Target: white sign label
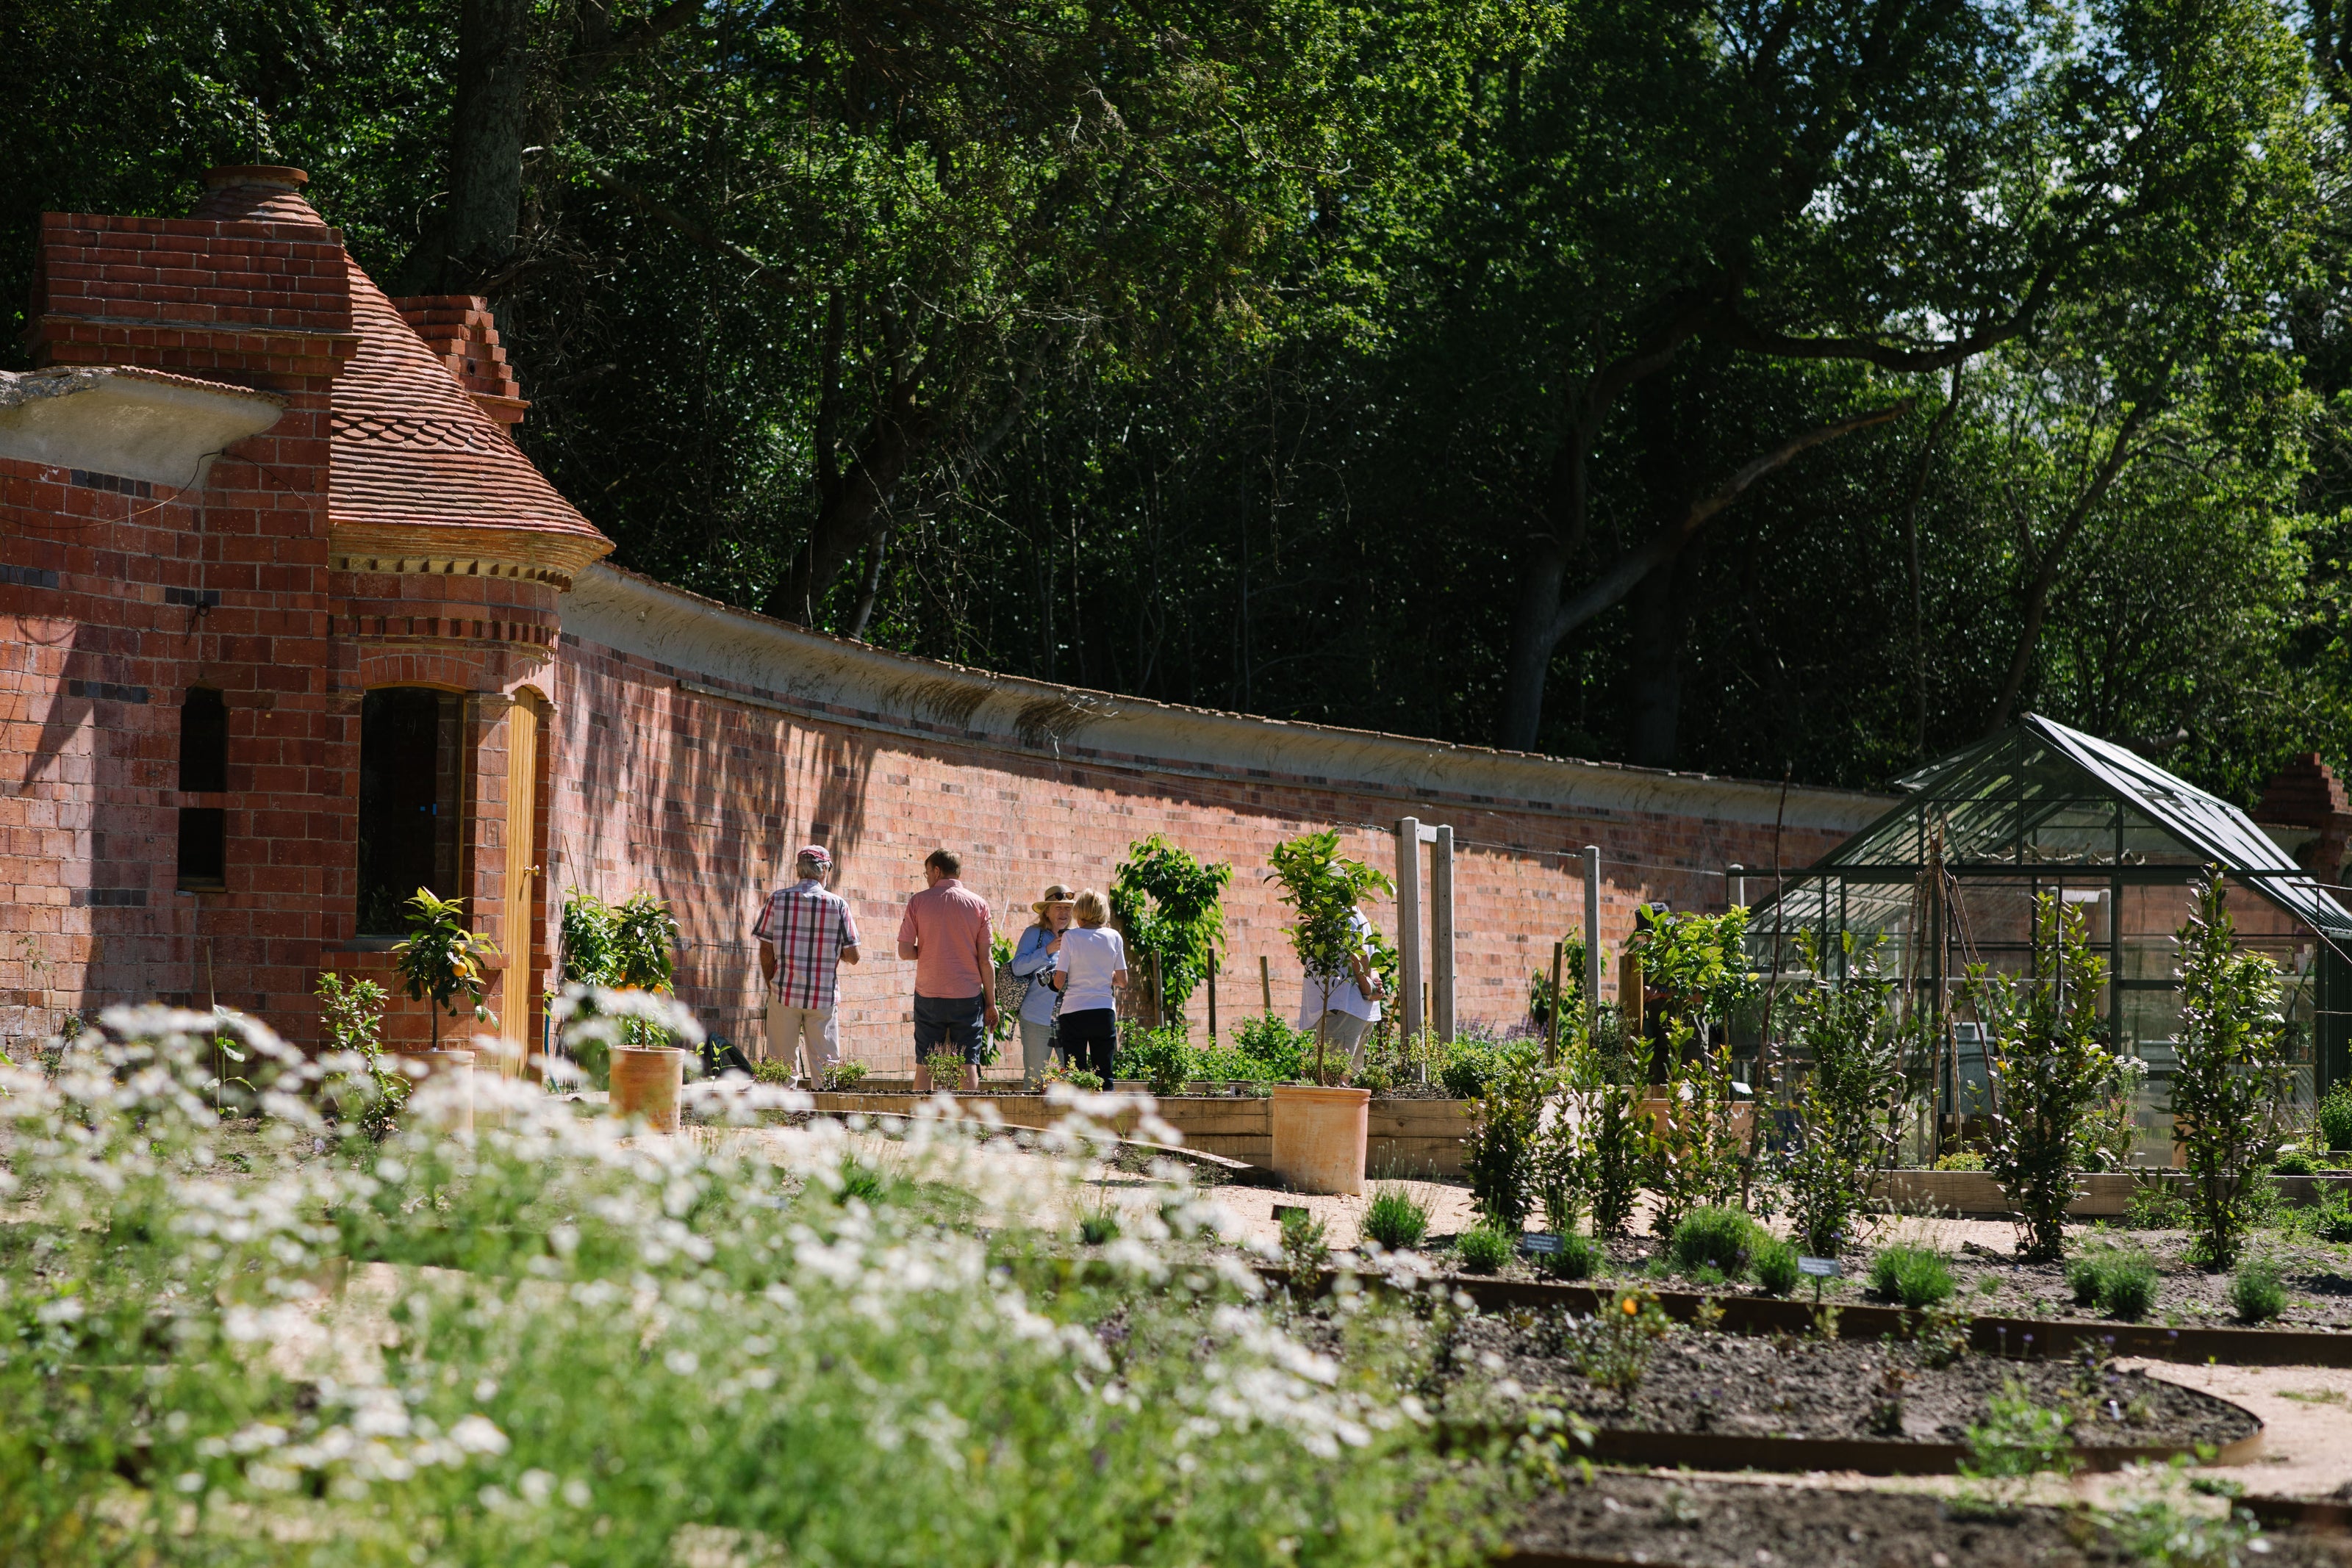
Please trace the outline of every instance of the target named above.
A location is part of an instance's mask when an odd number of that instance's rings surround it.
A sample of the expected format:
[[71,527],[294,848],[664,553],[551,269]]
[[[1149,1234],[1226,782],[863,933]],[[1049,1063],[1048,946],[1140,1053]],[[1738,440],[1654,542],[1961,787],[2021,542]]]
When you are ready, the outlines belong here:
[[1798,1264],[1801,1274],[1808,1276],[1832,1278],[1840,1277],[1842,1272],[1839,1260],[1835,1259],[1803,1256],[1800,1255]]
[[1524,1234],[1519,1240],[1520,1251],[1528,1255],[1558,1254],[1562,1250],[1562,1239],[1554,1233]]

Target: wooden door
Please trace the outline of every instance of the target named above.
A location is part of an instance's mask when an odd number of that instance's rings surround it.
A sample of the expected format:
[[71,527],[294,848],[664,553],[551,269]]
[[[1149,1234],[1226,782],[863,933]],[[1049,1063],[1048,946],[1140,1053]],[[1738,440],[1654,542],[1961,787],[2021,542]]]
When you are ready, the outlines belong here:
[[541,702],[533,693],[518,693],[508,715],[504,898],[504,930],[499,936],[505,961],[499,1017],[502,1035],[512,1049],[503,1060],[502,1070],[510,1076],[521,1075],[540,1045],[532,1029],[534,970],[533,953],[535,891],[540,870],[536,861],[536,803]]

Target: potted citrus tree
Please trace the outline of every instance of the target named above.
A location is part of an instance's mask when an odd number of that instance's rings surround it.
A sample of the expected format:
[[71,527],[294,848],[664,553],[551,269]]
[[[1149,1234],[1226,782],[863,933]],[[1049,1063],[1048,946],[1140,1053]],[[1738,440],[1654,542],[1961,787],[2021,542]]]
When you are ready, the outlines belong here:
[[429,1096],[441,1103],[443,1115],[460,1132],[471,1132],[473,1121],[471,1082],[473,1051],[463,1049],[444,1051],[439,1041],[442,1013],[457,1016],[461,996],[479,1021],[495,1022],[484,1003],[488,984],[482,960],[499,956],[493,940],[465,926],[463,899],[442,899],[422,886],[407,903],[407,937],[393,949],[396,971],[405,993],[411,999],[428,1000],[433,1030],[431,1050],[404,1065],[420,1079],[447,1074],[464,1085],[448,1094]]
[[[1370,1091],[1337,1085],[1346,1063],[1335,1058],[1325,1018],[1318,1016],[1315,1046],[1307,1063],[1309,1083],[1276,1085],[1271,1098],[1272,1165],[1277,1175],[1299,1190],[1353,1195],[1362,1192]],[[1294,921],[1286,930],[1305,971],[1309,993],[1328,992],[1350,979],[1367,942],[1357,918],[1357,904],[1372,893],[1391,891],[1391,883],[1380,871],[1339,855],[1338,831],[1327,831],[1287,841],[1272,852],[1270,876],[1282,883],[1282,901],[1293,910]]]

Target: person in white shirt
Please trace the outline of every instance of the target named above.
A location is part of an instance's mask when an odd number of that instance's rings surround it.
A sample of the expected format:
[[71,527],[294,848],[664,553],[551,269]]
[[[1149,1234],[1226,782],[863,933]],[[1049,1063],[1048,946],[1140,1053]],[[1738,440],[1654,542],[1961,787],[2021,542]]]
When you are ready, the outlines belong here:
[[1297,1027],[1310,1032],[1321,1026],[1327,1044],[1348,1051],[1350,1071],[1360,1064],[1364,1039],[1381,1016],[1381,1000],[1387,994],[1380,977],[1370,968],[1371,928],[1369,919],[1359,910],[1350,913],[1350,928],[1357,945],[1349,958],[1349,973],[1336,977],[1307,976]]
[[1102,896],[1091,888],[1081,891],[1074,903],[1077,927],[1064,934],[1055,961],[1055,984],[1063,994],[1056,1030],[1065,1059],[1072,1067],[1092,1070],[1106,1087],[1111,1082],[1117,1036],[1117,989],[1124,986],[1128,977],[1122,937],[1115,931],[1103,928],[1108,914]]

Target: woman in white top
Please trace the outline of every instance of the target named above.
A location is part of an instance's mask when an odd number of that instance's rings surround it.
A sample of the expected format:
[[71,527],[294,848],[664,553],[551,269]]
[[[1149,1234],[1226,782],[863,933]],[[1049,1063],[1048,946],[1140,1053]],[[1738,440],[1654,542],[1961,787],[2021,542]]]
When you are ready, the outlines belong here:
[[1108,914],[1102,896],[1091,888],[1079,892],[1074,905],[1078,928],[1064,933],[1055,962],[1055,986],[1063,993],[1057,1026],[1059,1042],[1066,1059],[1073,1067],[1089,1069],[1108,1086],[1111,1081],[1117,1034],[1116,990],[1128,981],[1123,941],[1117,932],[1103,928]]

